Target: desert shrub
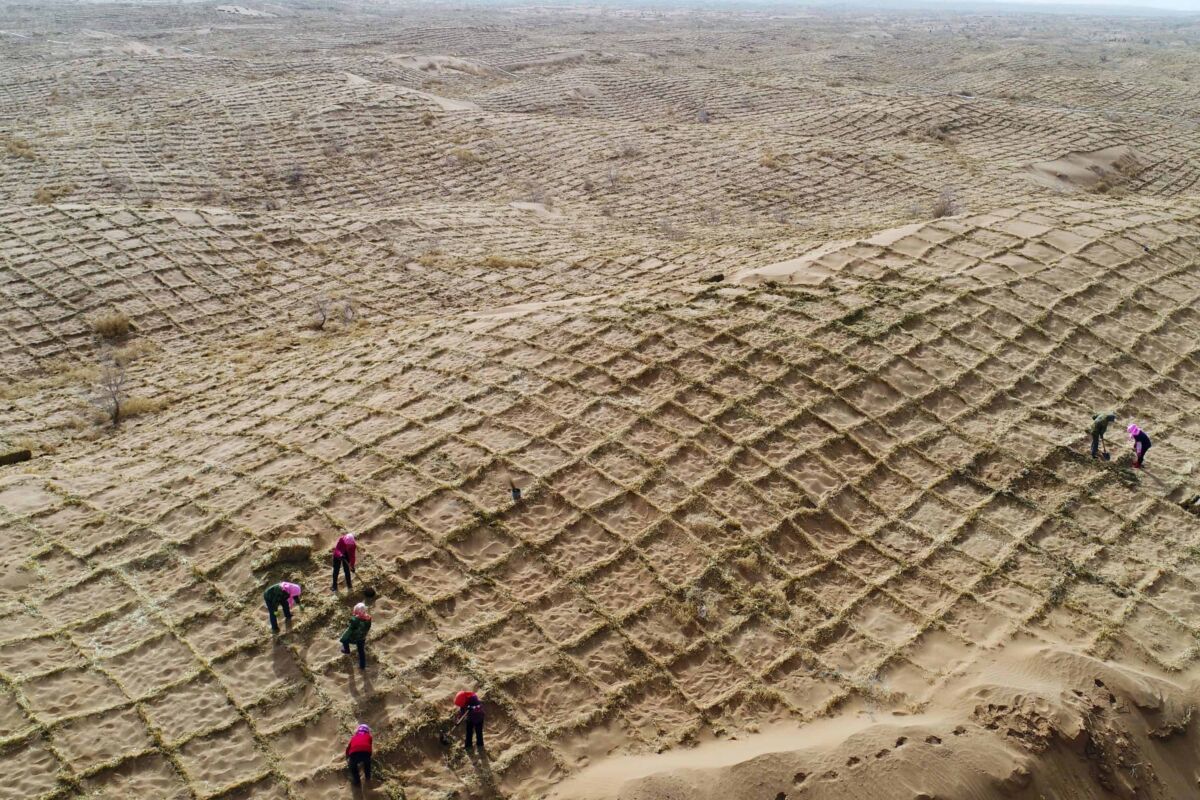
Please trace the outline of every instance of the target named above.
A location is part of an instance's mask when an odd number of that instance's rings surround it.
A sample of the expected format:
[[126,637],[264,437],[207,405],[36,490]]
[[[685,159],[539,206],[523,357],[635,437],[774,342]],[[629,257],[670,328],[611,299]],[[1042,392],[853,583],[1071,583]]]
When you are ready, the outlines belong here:
[[105,339],[115,339],[127,335],[133,327],[127,315],[121,312],[113,312],[98,316],[92,320],[91,325],[93,332]]
[[107,417],[114,426],[120,422],[123,407],[128,401],[125,388],[127,377],[125,369],[116,363],[111,363],[104,366],[100,371],[92,388],[92,393],[88,400]]
[[73,184],[63,184],[58,186],[42,187],[35,191],[33,198],[36,203],[48,205],[52,204],[76,190]]
[[479,163],[483,159],[473,150],[466,147],[457,147],[451,150],[450,157],[452,160],[460,164],[466,164]]
[[529,268],[535,266],[535,262],[529,259],[518,258],[492,254],[487,256],[483,260],[482,265],[489,268],[501,269],[520,268]]
[[323,330],[331,315],[332,307],[332,299],[325,297],[319,297],[313,300],[313,308],[314,318],[312,322],[312,328],[315,330]]
[[303,165],[295,164],[290,167],[284,172],[283,177],[284,182],[291,188],[295,189],[300,187],[306,182],[306,173]]
[[759,160],[760,165],[770,169],[777,169],[783,166],[783,159],[778,155],[769,147],[763,149],[760,155]]
[[124,367],[154,352],[155,348],[153,344],[144,340],[135,340],[129,344],[116,349],[112,352],[112,356],[115,363],[119,366]]
[[120,418],[125,419],[162,410],[168,404],[164,398],[127,397],[120,402]]
[[709,111],[702,109],[697,114],[697,120],[699,123],[708,124],[711,120],[711,115]]
[[948,187],[943,189],[931,207],[931,215],[935,218],[941,218],[955,215],[961,212],[961,208],[953,190]]
[[425,127],[432,127],[436,119],[434,114],[430,111],[426,111],[421,114],[419,120],[421,125]]
[[617,158],[630,159],[639,157],[642,153],[641,149],[638,144],[631,142],[625,142],[615,145],[614,153],[613,157]]
[[311,329],[319,331],[323,330],[329,322],[338,315],[346,325],[352,324],[357,317],[357,310],[352,300],[345,298],[337,299],[326,296],[321,296],[312,300],[312,318],[310,324]]
[[129,191],[132,187],[132,182],[127,176],[118,174],[108,174],[105,179],[107,183],[115,192],[123,194]]
[[431,248],[420,254],[415,261],[422,266],[431,267],[440,263],[443,252],[438,248]]
[[8,136],[0,136],[0,141],[3,141],[5,150],[8,155],[26,160],[35,161],[39,160],[37,155],[32,146],[28,141],[18,137]]
[[951,127],[949,123],[932,123],[921,128],[911,129],[907,131],[908,136],[914,140],[945,144],[952,144],[956,141],[950,134]]

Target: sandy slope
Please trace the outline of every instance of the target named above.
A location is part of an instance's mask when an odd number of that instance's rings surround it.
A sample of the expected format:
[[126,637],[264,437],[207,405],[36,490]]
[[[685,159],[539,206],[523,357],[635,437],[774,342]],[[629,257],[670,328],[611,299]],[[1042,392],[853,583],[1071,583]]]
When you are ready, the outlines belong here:
[[667,755],[616,758],[591,766],[555,789],[551,797],[576,800],[660,800],[743,797],[877,798],[881,800],[943,797],[963,799],[1072,797],[1079,798],[1127,797],[1178,798],[1193,796],[1200,788],[1196,765],[1200,747],[1192,718],[1200,691],[1196,674],[1160,674],[1082,656],[1073,650],[1024,640],[1002,650],[992,659],[951,683],[919,714],[862,709],[799,727],[785,726],[730,742],[711,743]]
[[[360,720],[376,728],[378,779],[362,796],[412,800],[524,798],[1186,798],[1196,796],[1200,519],[1179,505],[1196,494],[1200,435],[1200,222],[1195,23],[1046,17],[804,14],[563,9],[313,8],[235,5],[11,7],[13,35],[1,41],[0,262],[0,443],[36,456],[0,471],[0,798],[346,798],[340,748]],[[470,686],[488,701],[487,756],[438,743],[452,696]],[[104,360],[119,359],[144,413],[105,427],[86,400]],[[341,657],[336,639],[367,585],[376,591],[367,671]],[[302,582],[306,601],[284,636],[269,638],[261,591],[282,578]],[[348,530],[363,544],[355,591],[328,592],[328,549]],[[1110,463],[1088,458],[1085,428],[1096,410],[1114,409]],[[1133,470],[1121,426],[1135,419],[1155,438],[1145,471]],[[119,311],[131,330],[106,340],[92,322]]]
[[[51,762],[80,747],[72,767],[89,786],[197,787],[211,797],[282,786],[298,797],[342,793],[336,742],[357,718],[378,727],[382,774],[409,796],[543,796],[567,775],[615,754],[655,751],[771,729],[770,754],[705,778],[638,761],[647,778],[620,789],[632,797],[677,796],[751,775],[775,796],[803,771],[815,796],[850,796],[862,786],[850,758],[905,775],[914,792],[991,785],[1024,764],[1035,788],[1090,791],[1089,772],[1049,730],[1044,751],[1028,755],[982,730],[959,742],[954,727],[987,728],[983,702],[1025,708],[1009,695],[1026,692],[1073,744],[1070,690],[1088,691],[1084,656],[1174,678],[1181,704],[1193,701],[1200,522],[1172,502],[1192,493],[1196,409],[1198,210],[1178,203],[1087,201],[1001,209],[866,238],[820,257],[839,265],[825,284],[795,290],[680,282],[670,303],[661,294],[459,314],[379,331],[370,323],[260,339],[225,363],[187,354],[137,368],[176,400],[161,412],[4,473],[0,509],[15,544],[5,552],[6,639],[0,648],[16,730],[6,767],[26,795],[53,790]],[[371,667],[361,676],[340,659],[331,640],[352,597],[324,594],[324,550],[342,529],[358,532],[366,555],[359,579],[380,591]],[[1131,410],[1156,436],[1149,471],[1132,472],[1121,449],[1110,466],[1087,460],[1081,427],[1093,405]],[[436,733],[447,698],[465,683],[484,688],[493,711],[487,763],[438,747]],[[312,587],[312,602],[279,645],[265,641],[260,587],[287,576]],[[904,731],[862,725],[859,709],[901,725],[891,711],[921,712],[949,762],[938,774],[907,765],[929,745],[893,746]],[[845,712],[855,734],[833,749],[786,744],[776,726]],[[1181,755],[1144,746],[1136,717],[1102,718],[1125,729],[1169,790],[1187,776]],[[313,558],[253,566],[281,538],[310,540]],[[1019,673],[1002,659],[1016,637],[1047,666]],[[97,725],[116,751],[81,744]],[[520,506],[507,498],[510,477],[526,491]],[[1173,748],[1193,753],[1192,722]]]

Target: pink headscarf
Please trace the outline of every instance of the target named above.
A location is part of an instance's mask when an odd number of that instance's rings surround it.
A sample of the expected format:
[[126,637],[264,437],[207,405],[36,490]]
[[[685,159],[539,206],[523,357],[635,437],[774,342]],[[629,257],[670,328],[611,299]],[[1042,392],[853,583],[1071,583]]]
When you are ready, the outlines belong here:
[[1134,423],[1132,423],[1126,428],[1130,438],[1132,439],[1139,435],[1141,431],[1138,425]]
[[286,582],[281,582],[279,585],[288,595],[289,608],[294,607],[297,600],[301,594],[303,588],[297,584]]
[[352,612],[354,616],[364,619],[370,619],[368,607],[364,603],[360,602],[355,605]]
[[364,724],[359,724],[356,730],[356,733],[363,733],[370,734],[371,730],[368,725]]

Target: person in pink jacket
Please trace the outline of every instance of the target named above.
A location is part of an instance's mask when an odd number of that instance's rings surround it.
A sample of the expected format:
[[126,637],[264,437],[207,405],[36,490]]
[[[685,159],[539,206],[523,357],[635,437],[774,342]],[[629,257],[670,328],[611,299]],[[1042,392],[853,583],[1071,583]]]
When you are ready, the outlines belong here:
[[339,568],[344,571],[346,587],[349,592],[352,588],[351,575],[352,570],[356,571],[356,540],[352,534],[346,534],[338,539],[332,550],[333,569],[332,574],[332,592],[336,593],[338,586],[338,576]]

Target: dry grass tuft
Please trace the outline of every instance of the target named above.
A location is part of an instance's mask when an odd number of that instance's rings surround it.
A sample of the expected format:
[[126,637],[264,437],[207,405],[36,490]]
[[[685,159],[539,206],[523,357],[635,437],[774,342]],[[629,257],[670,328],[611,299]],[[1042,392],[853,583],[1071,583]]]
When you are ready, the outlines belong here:
[[761,152],[758,163],[762,166],[772,170],[781,168],[783,165],[783,157],[777,154],[768,146]]
[[537,266],[536,262],[530,259],[510,257],[500,255],[492,254],[485,257],[482,262],[482,266],[497,269],[514,269],[512,268],[525,269]]
[[114,312],[102,315],[93,319],[91,324],[93,332],[105,339],[111,340],[126,336],[132,329],[132,324],[128,316],[121,312]]
[[34,161],[40,160],[29,141],[13,136],[0,136],[0,141],[3,142],[6,153],[11,156],[27,160]]
[[451,150],[450,157],[454,162],[461,164],[470,164],[479,163],[483,160],[481,156],[473,150],[467,147],[456,147]]
[[938,198],[933,204],[931,208],[931,215],[935,218],[942,218],[962,213],[962,209],[953,190],[948,187],[942,190]]
[[33,198],[36,203],[46,205],[52,204],[75,191],[74,184],[63,184],[58,186],[42,187],[35,191]]
[[159,411],[166,407],[170,403],[164,398],[153,398],[131,397],[120,401],[120,418],[128,418]]
[[907,130],[907,135],[912,139],[916,141],[923,141],[950,145],[955,143],[956,139],[950,135],[950,131],[951,127],[949,123],[933,123],[920,128]]

